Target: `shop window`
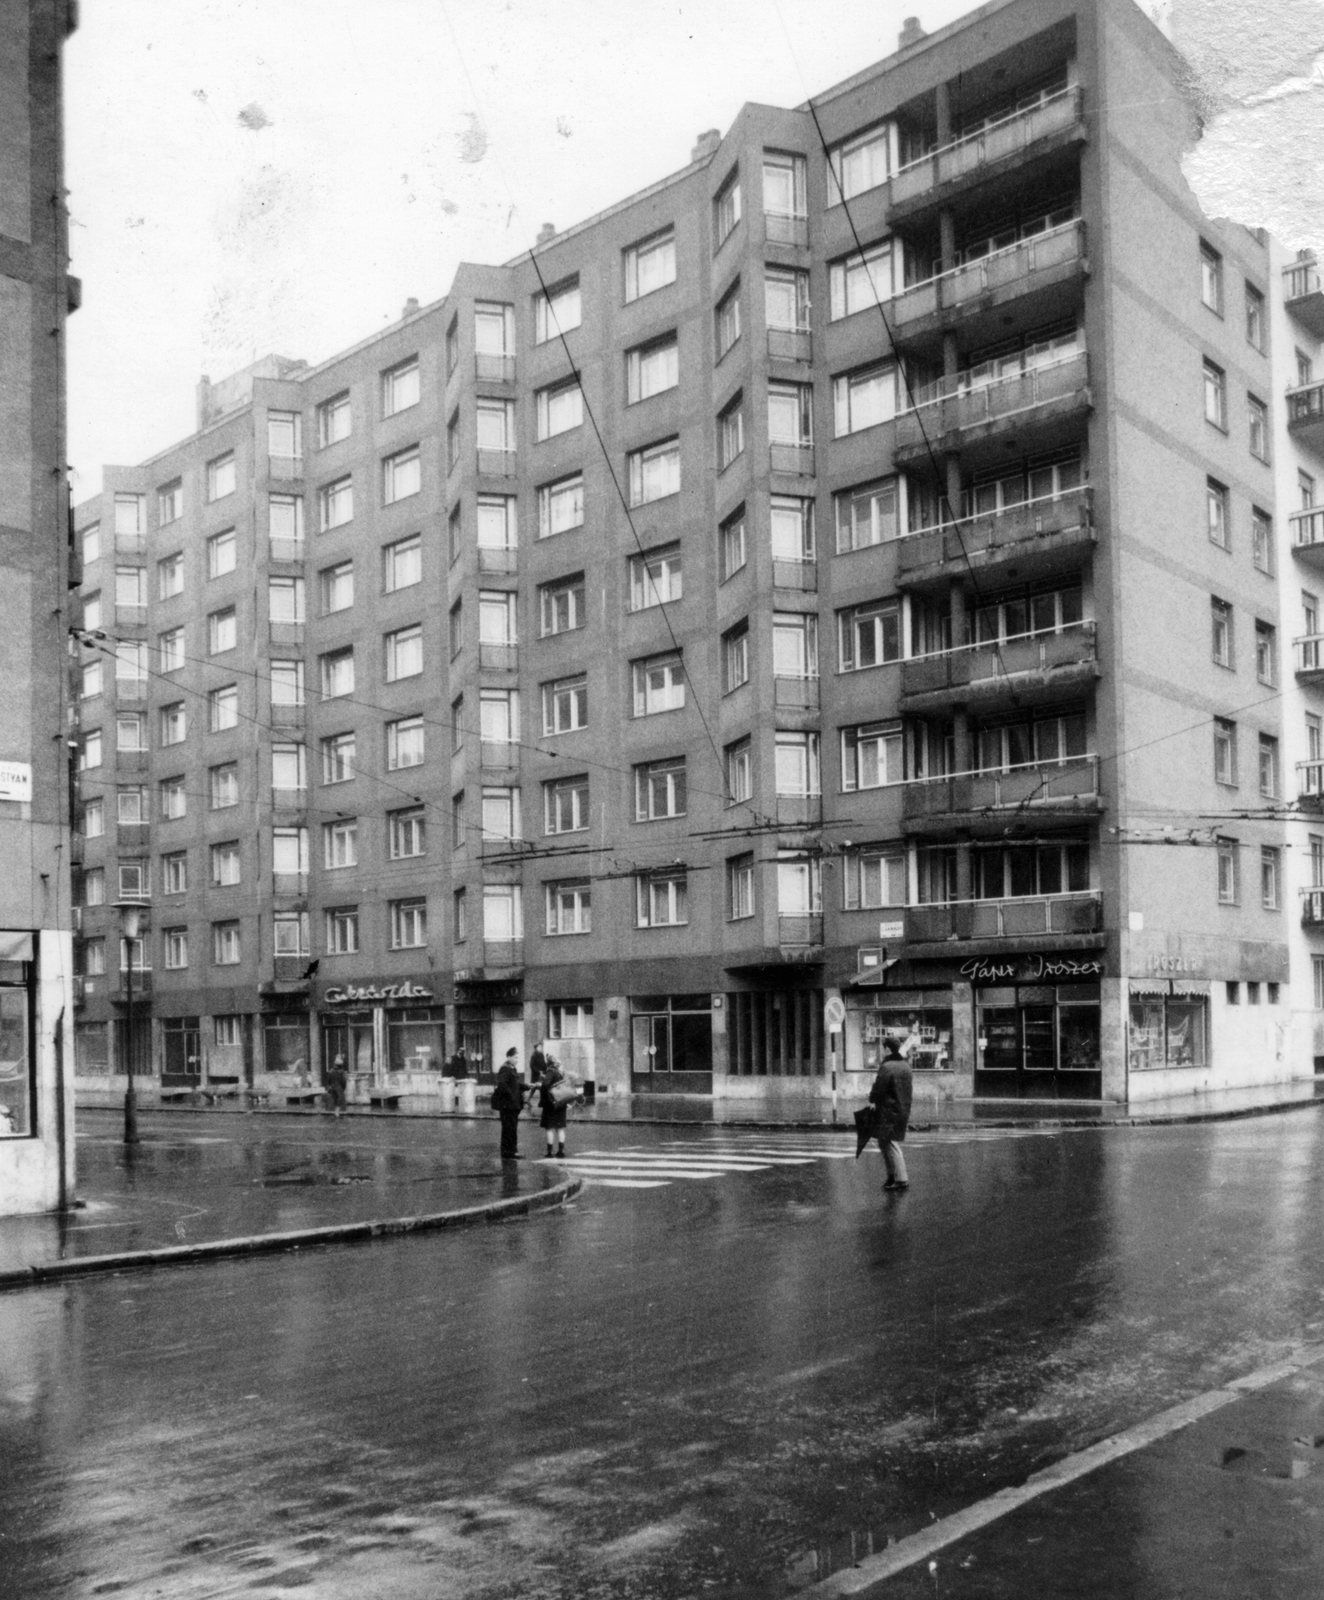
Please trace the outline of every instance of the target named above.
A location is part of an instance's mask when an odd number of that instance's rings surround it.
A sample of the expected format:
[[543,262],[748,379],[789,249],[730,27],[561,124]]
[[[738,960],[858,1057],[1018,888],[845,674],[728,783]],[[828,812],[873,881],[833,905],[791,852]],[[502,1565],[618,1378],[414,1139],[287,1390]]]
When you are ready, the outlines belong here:
[[0,949],[0,1138],[29,1136],[35,1132],[33,1111],[35,1103],[34,1065],[35,1061],[34,994],[35,971],[31,935],[6,935]]
[[1208,1002],[1205,996],[1132,994],[1130,1002],[1129,1064],[1132,1072],[1165,1068],[1202,1068],[1208,1064]]
[[441,1072],[446,1056],[446,1042],[444,1010],[439,1008],[411,1008],[387,1013],[387,1070],[393,1072]]

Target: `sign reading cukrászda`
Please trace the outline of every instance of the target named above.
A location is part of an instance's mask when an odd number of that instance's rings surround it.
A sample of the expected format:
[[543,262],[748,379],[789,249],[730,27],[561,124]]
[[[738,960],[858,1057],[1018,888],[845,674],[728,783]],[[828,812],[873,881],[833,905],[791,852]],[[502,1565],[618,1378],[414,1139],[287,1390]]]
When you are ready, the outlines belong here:
[[329,988],[324,992],[323,1003],[333,1005],[378,1001],[417,1000],[431,1001],[433,997],[432,991],[420,985],[405,981],[397,984],[387,985],[360,985],[348,984],[342,987]]

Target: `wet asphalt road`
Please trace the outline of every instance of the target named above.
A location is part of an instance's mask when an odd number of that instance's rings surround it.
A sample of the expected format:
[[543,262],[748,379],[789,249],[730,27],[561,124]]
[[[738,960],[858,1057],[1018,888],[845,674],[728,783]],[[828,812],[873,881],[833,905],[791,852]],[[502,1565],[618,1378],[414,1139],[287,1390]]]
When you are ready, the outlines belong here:
[[[915,1139],[908,1195],[884,1197],[878,1157],[759,1167],[756,1149],[818,1148],[808,1136],[634,1128],[572,1129],[573,1149],[602,1151],[646,1189],[592,1186],[566,1211],[465,1233],[114,1278],[0,1296],[0,1592],[7,1596],[316,1596],[320,1600],[637,1596],[771,1598],[791,1593],[872,1544],[909,1531],[1079,1446],[1269,1360],[1324,1328],[1324,1118],[1313,1112],[1202,1126]],[[706,1153],[711,1177],[664,1175]],[[491,1130],[454,1124],[447,1136],[475,1141]],[[743,1153],[745,1169],[725,1170],[724,1150]],[[639,1154],[663,1171],[639,1177]]]

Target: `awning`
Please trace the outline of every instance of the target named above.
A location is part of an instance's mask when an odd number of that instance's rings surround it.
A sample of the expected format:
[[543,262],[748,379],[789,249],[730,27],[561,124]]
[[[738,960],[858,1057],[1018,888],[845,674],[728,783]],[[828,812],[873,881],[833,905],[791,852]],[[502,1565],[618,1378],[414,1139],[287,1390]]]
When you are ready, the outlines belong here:
[[1130,994],[1134,996],[1167,996],[1170,992],[1170,980],[1166,978],[1130,978],[1129,983]]
[[1172,981],[1172,991],[1174,995],[1208,995],[1211,991],[1211,980],[1205,979],[1175,977]]
[[0,961],[30,961],[34,960],[33,949],[33,935],[27,931],[13,931],[0,929]]

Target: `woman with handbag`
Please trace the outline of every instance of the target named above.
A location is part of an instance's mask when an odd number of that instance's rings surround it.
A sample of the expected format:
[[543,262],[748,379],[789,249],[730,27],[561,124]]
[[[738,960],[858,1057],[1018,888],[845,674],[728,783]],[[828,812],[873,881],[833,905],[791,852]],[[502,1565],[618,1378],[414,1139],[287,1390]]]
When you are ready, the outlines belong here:
[[539,1100],[541,1109],[540,1124],[545,1133],[547,1142],[547,1159],[565,1159],[565,1135],[568,1105],[575,1095],[574,1089],[554,1059],[547,1055],[539,1086]]

